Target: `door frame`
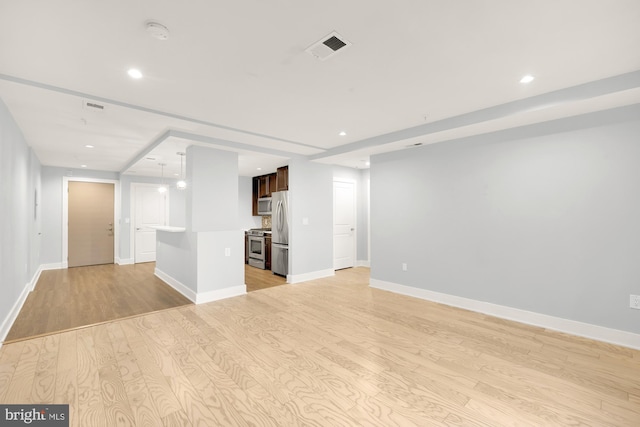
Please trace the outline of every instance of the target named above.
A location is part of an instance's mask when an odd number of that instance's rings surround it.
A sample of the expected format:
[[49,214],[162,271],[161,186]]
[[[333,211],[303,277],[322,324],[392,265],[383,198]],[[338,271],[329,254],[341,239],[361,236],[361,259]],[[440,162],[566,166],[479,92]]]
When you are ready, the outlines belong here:
[[[136,217],[135,219],[136,211],[136,189],[142,187],[153,188],[158,189],[159,184],[135,182],[130,183],[130,225],[129,229],[130,237],[130,247],[129,251],[130,257],[129,264],[135,264],[135,225]],[[170,221],[170,189],[166,192],[165,207],[165,219],[168,224]]]
[[[346,178],[334,178],[332,185],[332,193],[336,192],[335,191],[335,183],[345,183],[353,185],[354,195],[353,207],[354,219],[354,234],[353,257],[354,263],[353,268],[358,266],[357,252],[358,242],[358,188],[357,181],[352,179]],[[334,221],[333,215],[335,214],[335,197],[333,197],[332,229],[332,239],[335,238]],[[335,254],[332,254],[332,261],[336,260],[335,259]]]
[[119,180],[100,179],[76,177],[64,176],[62,190],[62,268],[68,268],[68,202],[69,182],[79,182],[102,183],[114,184],[114,264],[120,264],[119,253],[119,242],[120,226],[119,222],[120,204],[120,184]]

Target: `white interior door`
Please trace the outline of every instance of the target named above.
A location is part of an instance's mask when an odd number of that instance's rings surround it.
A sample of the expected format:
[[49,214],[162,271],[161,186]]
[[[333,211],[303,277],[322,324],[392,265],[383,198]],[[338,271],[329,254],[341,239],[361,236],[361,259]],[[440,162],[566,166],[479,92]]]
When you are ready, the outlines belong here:
[[333,239],[334,245],[334,270],[352,267],[355,265],[355,229],[356,207],[355,184],[351,182],[334,181],[334,224],[333,229],[334,234]]
[[139,185],[134,187],[134,202],[135,206],[134,215],[134,262],[139,263],[156,261],[156,230],[149,227],[155,225],[167,225],[168,213],[168,192],[162,193],[158,191],[157,186],[145,186]]

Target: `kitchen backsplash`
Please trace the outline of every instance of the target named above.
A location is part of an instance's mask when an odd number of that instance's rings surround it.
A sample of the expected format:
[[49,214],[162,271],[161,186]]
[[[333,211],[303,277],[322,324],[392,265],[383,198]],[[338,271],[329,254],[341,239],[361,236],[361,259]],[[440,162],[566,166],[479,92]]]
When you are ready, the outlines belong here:
[[271,229],[272,225],[272,217],[270,216],[262,216],[262,228],[266,228]]

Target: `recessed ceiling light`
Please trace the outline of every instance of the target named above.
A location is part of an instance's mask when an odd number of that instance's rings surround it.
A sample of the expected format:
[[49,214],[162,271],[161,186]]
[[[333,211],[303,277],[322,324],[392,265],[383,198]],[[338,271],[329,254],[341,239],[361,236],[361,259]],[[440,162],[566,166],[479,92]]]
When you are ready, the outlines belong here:
[[338,134],[341,136],[346,136],[346,132],[344,131],[342,131]]
[[370,166],[370,162],[368,161],[366,161],[365,164],[366,166]]
[[529,83],[534,80],[534,76],[530,75],[526,75],[522,77],[520,81],[522,83]]
[[138,79],[142,78],[143,76],[140,70],[132,68],[128,70],[128,74],[131,78]]
[[172,175],[176,176],[180,176],[180,174],[179,173],[175,173]]
[[81,165],[81,168],[86,168],[87,166],[88,165],[83,165],[85,164]]
[[85,145],[85,148],[94,148],[94,146],[89,144]]
[[259,171],[263,169],[260,167],[257,168],[258,172]]

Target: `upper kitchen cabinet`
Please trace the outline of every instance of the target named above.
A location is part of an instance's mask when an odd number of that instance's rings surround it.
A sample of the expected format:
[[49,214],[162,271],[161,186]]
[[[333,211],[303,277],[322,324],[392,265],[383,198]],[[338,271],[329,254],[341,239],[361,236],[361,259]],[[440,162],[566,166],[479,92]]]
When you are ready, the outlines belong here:
[[266,197],[271,197],[272,193],[278,191],[276,188],[277,177],[275,173],[274,173],[267,175],[268,177],[268,196]]
[[288,166],[282,166],[284,167],[277,168],[276,175],[276,191],[287,191],[288,189]]
[[254,177],[254,188],[257,182],[258,193],[257,194],[258,198],[266,197],[270,197],[270,181],[268,175],[261,175],[263,176]]
[[269,174],[253,177],[253,193],[252,214],[255,216],[259,215],[258,212],[258,198],[271,197],[272,193],[276,191],[276,182],[277,180],[276,173]]
[[269,174],[253,177],[253,190],[252,211],[252,215],[258,216],[258,198],[271,197],[272,193],[278,191],[288,191],[288,166],[284,166],[277,169],[277,172]]

